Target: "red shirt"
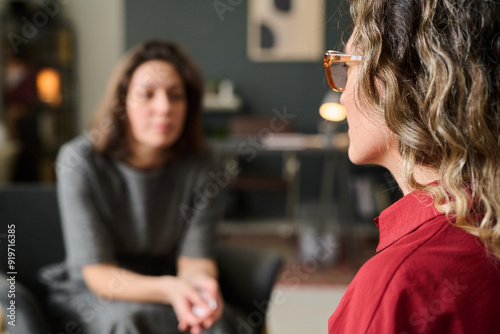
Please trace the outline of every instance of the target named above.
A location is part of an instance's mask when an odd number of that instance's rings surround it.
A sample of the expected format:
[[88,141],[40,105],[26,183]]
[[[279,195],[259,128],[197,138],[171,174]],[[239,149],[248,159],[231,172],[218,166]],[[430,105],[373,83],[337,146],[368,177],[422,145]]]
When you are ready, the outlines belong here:
[[407,195],[382,212],[375,220],[380,233],[380,237],[377,254],[363,265],[351,283],[334,313],[328,321],[329,334],[338,333],[358,334],[363,333],[387,334],[426,333],[500,333],[500,262],[486,252],[485,248],[479,239],[452,225],[448,222],[445,215],[437,212],[433,205],[433,201],[428,195],[413,193]]

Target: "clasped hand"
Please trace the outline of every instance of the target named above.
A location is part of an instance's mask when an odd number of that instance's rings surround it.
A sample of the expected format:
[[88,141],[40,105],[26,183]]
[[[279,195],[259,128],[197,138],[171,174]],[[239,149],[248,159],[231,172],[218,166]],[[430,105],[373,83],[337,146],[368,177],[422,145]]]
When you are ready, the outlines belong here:
[[180,331],[185,331],[189,330],[191,334],[198,334],[203,330],[209,328],[221,317],[223,308],[223,300],[219,288],[217,280],[211,276],[202,275],[195,278],[185,279],[177,277],[174,278],[175,282],[171,294],[171,302],[179,322],[178,327]]

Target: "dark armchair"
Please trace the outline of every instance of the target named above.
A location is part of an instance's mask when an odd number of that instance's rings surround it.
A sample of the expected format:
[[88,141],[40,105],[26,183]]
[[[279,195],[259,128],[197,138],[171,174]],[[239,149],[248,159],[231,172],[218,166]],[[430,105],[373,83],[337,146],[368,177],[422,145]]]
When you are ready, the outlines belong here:
[[[46,333],[68,329],[52,328],[50,319],[45,311],[46,290],[37,277],[39,269],[48,264],[63,261],[65,257],[55,186],[26,185],[0,188],[0,248],[1,252],[0,263],[1,275],[11,276],[7,261],[8,231],[9,225],[15,225],[15,305],[16,327],[9,327],[10,333]],[[218,245],[217,260],[219,266],[221,289],[226,302],[240,313],[236,319],[245,329],[245,333],[260,333],[263,332],[265,315],[273,286],[283,263],[281,256],[251,249]],[[0,302],[3,306],[4,322],[10,321],[6,307],[10,301],[7,294],[11,286],[5,277],[0,277]]]

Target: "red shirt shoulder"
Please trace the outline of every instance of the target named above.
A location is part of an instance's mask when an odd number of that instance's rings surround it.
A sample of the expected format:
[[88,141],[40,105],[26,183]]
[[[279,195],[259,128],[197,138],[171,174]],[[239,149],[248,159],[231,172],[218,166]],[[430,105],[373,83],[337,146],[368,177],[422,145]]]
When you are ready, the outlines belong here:
[[500,272],[498,261],[488,254],[479,239],[450,224],[444,215],[435,214],[430,216],[424,223],[418,224],[415,230],[406,232],[402,235],[386,236],[387,245],[361,268],[346,292],[341,302],[329,321],[329,333],[496,333],[500,332],[500,306],[498,302],[500,295]]

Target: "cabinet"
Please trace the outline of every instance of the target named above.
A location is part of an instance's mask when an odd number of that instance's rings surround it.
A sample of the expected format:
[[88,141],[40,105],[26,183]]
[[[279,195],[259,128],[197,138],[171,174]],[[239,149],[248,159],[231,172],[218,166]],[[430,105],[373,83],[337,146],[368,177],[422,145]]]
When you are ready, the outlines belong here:
[[70,24],[65,20],[57,1],[35,3],[20,1],[11,1],[4,4],[0,21],[1,73],[0,79],[1,89],[1,118],[5,126],[8,138],[17,142],[19,150],[13,161],[14,167],[10,180],[20,182],[53,181],[55,177],[53,162],[56,153],[61,144],[73,137],[75,133],[75,118],[74,111],[75,97],[74,34]]

